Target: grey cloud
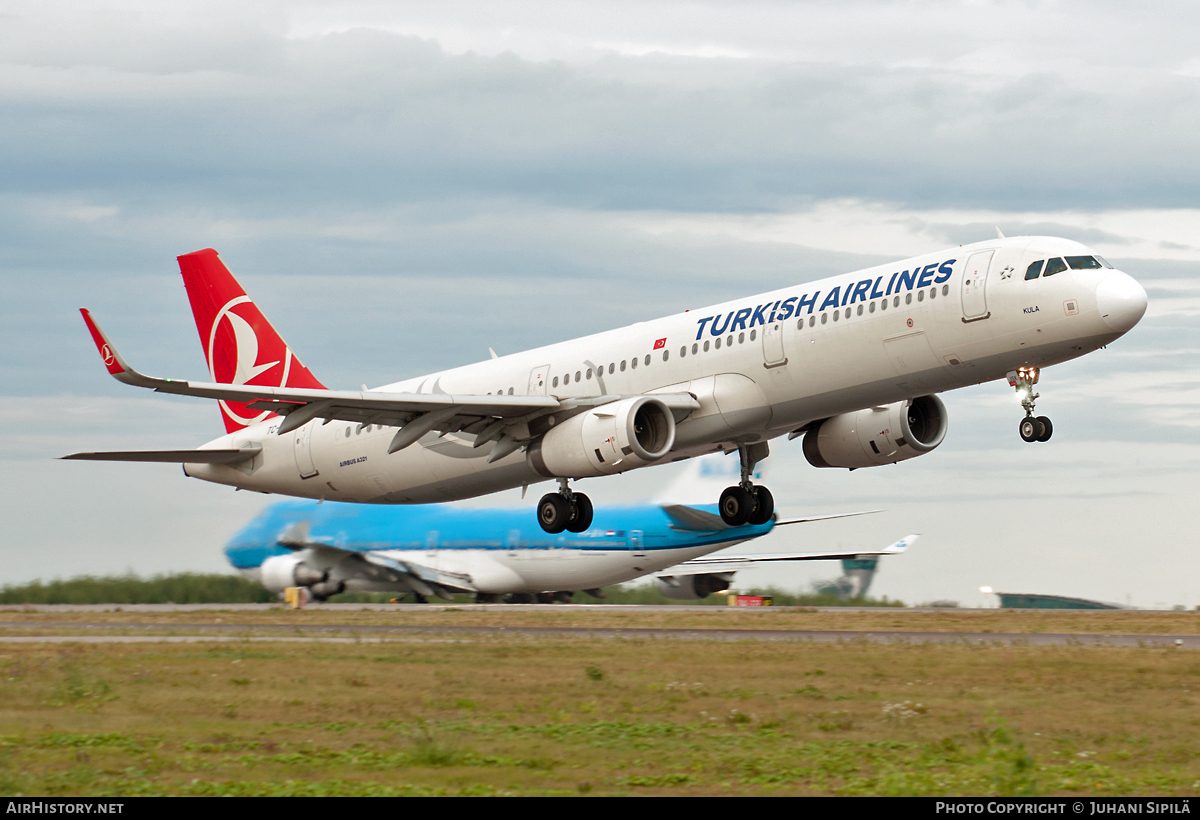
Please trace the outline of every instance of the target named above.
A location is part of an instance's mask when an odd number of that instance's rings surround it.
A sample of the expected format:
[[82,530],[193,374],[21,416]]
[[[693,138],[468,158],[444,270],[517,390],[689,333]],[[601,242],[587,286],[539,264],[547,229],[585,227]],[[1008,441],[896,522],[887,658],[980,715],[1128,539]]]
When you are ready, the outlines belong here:
[[[1200,120],[1200,105],[1191,78],[1161,77],[1149,87],[1114,87],[1101,94],[1054,75],[1019,77],[985,89],[946,69],[790,62],[726,61],[724,81],[695,87],[675,84],[654,69],[664,58],[611,58],[632,66],[620,79],[590,65],[528,61],[513,55],[453,55],[417,38],[361,29],[298,40],[260,29],[253,36],[218,32],[210,48],[185,50],[176,65],[157,50],[152,58],[75,65],[64,53],[55,65],[29,65],[19,49],[3,66],[5,131],[0,137],[0,155],[14,171],[5,186],[18,191],[104,189],[136,203],[163,194],[217,206],[231,202],[265,211],[302,209],[314,201],[364,205],[488,196],[515,196],[552,205],[583,208],[763,211],[791,207],[812,197],[849,196],[922,204],[988,205],[996,208],[1189,203],[1200,169],[1191,138]],[[683,69],[706,60],[679,57],[669,60]],[[267,57],[239,60],[247,52]]]

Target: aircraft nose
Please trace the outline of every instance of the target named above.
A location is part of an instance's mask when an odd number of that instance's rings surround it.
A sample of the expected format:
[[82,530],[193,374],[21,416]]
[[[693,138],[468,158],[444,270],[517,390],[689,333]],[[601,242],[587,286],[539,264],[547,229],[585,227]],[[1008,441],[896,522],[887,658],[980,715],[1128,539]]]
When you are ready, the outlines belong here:
[[1099,283],[1096,292],[1097,306],[1102,319],[1111,328],[1120,333],[1125,333],[1138,323],[1147,309],[1148,300],[1146,292],[1138,282],[1125,273],[1115,271]]

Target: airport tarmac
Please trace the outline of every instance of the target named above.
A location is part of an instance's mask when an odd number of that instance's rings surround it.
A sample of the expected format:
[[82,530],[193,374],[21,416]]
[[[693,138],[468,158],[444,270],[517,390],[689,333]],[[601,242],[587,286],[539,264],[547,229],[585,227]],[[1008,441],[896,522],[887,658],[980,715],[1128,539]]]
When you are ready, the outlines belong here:
[[[1089,646],[1200,649],[1200,635],[1168,635],[1076,633],[1023,633],[916,631],[747,629],[629,628],[437,625],[202,623],[24,622],[0,622],[0,630],[47,630],[169,632],[162,635],[22,635],[0,636],[0,642],[99,643],[237,641],[295,641],[326,642],[442,640],[466,641],[499,637],[523,637],[535,639],[574,639],[673,640],[721,642],[777,642],[1055,646]],[[179,631],[210,634],[178,635]]]

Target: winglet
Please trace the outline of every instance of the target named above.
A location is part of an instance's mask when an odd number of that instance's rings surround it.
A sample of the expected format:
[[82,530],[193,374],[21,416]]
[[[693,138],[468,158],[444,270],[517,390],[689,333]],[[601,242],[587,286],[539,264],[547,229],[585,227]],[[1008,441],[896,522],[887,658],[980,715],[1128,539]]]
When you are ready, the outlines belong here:
[[88,309],[80,307],[80,311],[109,374],[117,377],[131,371],[115,348],[92,318]]
[[881,551],[885,554],[899,554],[905,551],[919,538],[919,534],[909,534]]

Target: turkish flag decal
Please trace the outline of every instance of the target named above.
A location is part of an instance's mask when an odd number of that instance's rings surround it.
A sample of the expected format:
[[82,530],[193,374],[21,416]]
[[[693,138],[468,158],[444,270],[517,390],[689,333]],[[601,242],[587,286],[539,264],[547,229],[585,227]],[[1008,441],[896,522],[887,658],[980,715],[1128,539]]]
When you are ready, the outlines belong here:
[[655,341],[653,349],[656,350],[660,349],[665,348],[667,339],[663,338]]

